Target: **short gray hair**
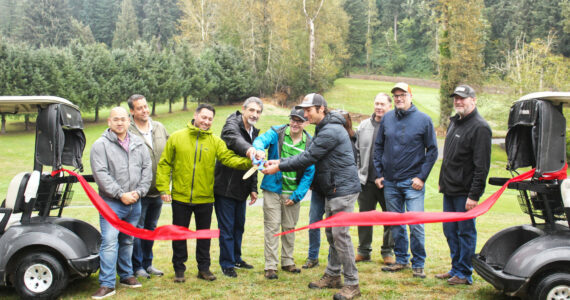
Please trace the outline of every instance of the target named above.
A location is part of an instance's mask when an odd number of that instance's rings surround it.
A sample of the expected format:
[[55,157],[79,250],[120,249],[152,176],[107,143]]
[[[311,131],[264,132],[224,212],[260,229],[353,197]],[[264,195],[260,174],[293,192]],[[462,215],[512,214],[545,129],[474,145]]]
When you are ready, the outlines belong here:
[[259,105],[261,109],[262,112],[263,110],[263,103],[261,99],[257,97],[248,97],[243,104],[243,108],[247,108],[249,104],[254,103]]
[[390,95],[386,93],[380,92],[382,93],[377,94],[374,99],[374,101],[375,101],[380,98],[384,97],[391,103],[392,103],[392,99]]

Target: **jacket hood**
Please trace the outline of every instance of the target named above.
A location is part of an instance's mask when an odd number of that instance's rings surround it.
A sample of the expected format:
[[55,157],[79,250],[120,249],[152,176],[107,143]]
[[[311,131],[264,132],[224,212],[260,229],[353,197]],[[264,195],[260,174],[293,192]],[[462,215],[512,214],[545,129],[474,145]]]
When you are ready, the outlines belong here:
[[322,120],[317,125],[318,128],[322,128],[324,126],[328,124],[338,124],[342,126],[343,126],[346,121],[343,116],[335,112],[331,112],[327,114],[326,114]]
[[191,134],[193,134],[197,135],[198,133],[203,134],[211,135],[212,133],[212,132],[211,128],[207,130],[202,130],[194,125],[194,119],[192,119],[187,125],[188,129],[189,129]]
[[405,117],[411,113],[416,111],[417,110],[416,106],[412,103],[410,108],[407,110],[395,109],[395,114],[398,119],[401,119]]

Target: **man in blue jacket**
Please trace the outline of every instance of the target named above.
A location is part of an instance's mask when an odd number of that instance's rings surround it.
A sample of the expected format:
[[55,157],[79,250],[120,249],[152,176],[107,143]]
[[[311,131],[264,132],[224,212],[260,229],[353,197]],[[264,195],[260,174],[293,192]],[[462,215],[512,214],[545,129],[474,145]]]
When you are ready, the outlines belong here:
[[[315,164],[315,182],[314,186],[325,199],[325,206],[326,216],[329,217],[341,212],[352,212],[357,198],[361,190],[358,174],[351,142],[347,132],[343,126],[345,121],[344,117],[337,113],[328,111],[327,104],[324,98],[318,94],[308,94],[297,108],[303,108],[305,117],[311,124],[315,124],[315,135],[311,144],[304,152],[294,156],[268,162],[263,174],[273,174],[279,171],[290,171],[303,169]],[[324,288],[342,288],[339,292],[334,295],[334,299],[350,299],[360,296],[358,273],[355,262],[355,254],[348,227],[330,227],[325,230],[330,247],[327,267],[323,276],[319,281],[309,283],[309,288],[319,289]],[[344,276],[344,287],[341,278],[341,269]]]
[[[274,236],[280,230],[287,231],[295,228],[298,220],[300,208],[300,202],[304,197],[312,183],[314,172],[314,164],[299,172],[295,171],[283,172],[264,176],[261,186],[264,192],[264,199],[263,203],[265,243],[264,247],[265,261],[265,278],[270,279],[278,279],[277,272],[279,238]],[[256,149],[259,157],[265,156],[264,149],[268,149],[268,159],[276,159],[290,157],[304,152],[309,146],[311,142],[311,137],[304,129],[306,123],[303,110],[293,108],[289,116],[290,122],[286,125],[274,127],[255,139],[253,145]],[[283,270],[292,273],[300,273],[300,269],[295,266],[293,256],[295,235],[293,233],[281,236],[282,245],[281,252],[281,265]]]
[[[412,95],[410,87],[405,83],[397,83],[391,91],[394,99],[395,109],[386,113],[382,119],[375,143],[374,162],[377,173],[376,185],[380,188],[384,187],[384,191],[388,211],[402,213],[406,211],[423,211],[425,190],[424,184],[438,156],[437,143],[434,127],[430,117],[416,108],[412,103]],[[424,225],[420,224],[417,225],[409,225],[411,234],[410,241],[410,246],[413,257],[411,260],[414,277],[425,278],[424,267],[426,255]],[[405,225],[391,226],[393,238],[395,243],[394,251],[396,258],[396,264],[383,267],[382,271],[394,272],[409,268],[408,237]]]

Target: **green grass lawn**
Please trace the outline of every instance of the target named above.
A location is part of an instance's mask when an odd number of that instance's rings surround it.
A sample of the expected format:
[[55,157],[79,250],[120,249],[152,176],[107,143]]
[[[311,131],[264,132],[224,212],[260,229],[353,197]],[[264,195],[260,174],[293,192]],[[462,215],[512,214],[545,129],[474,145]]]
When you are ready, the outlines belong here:
[[[320,278],[325,269],[328,246],[323,231],[320,255],[320,266],[310,270],[303,270],[301,274],[290,274],[280,271],[278,280],[268,281],[263,278],[263,214],[261,206],[248,207],[246,227],[242,250],[244,259],[256,267],[251,271],[238,270],[238,278],[228,278],[222,275],[218,262],[219,250],[218,239],[213,239],[211,248],[212,270],[219,280],[207,282],[196,278],[195,241],[189,239],[189,256],[186,284],[173,284],[172,256],[171,243],[166,241],[155,242],[155,266],[167,272],[164,277],[142,280],[143,288],[132,290],[120,287],[114,299],[177,299],[181,298],[252,299],[312,299],[331,298],[336,290],[312,290],[307,288],[308,282]],[[440,224],[426,224],[426,245],[428,257],[426,263],[427,279],[412,278],[411,271],[395,274],[381,273],[380,245],[382,234],[382,227],[375,227],[372,262],[358,264],[362,299],[498,299],[505,298],[489,284],[475,274],[475,283],[470,286],[450,287],[432,276],[447,271],[450,265],[449,252]],[[2,148],[0,152],[0,199],[5,195],[9,181],[16,173],[32,170],[34,134],[20,131],[22,120],[10,123],[9,134],[0,137]],[[334,88],[324,95],[331,106],[363,114],[371,113],[373,97],[380,91],[389,92],[394,83],[349,79],[338,79]],[[500,229],[519,224],[530,223],[529,218],[519,210],[514,191],[506,191],[489,213],[478,218],[477,223],[479,234],[477,246],[479,251],[486,240]],[[73,206],[64,210],[64,215],[85,220],[98,228],[98,214],[77,184]],[[423,111],[429,114],[436,123],[439,118],[438,90],[412,86],[415,104]],[[506,123],[505,109],[508,115],[508,99],[497,98],[481,96],[479,102],[481,112],[496,119],[495,127]],[[177,111],[168,115],[166,105],[158,106],[156,120],[161,121],[171,133],[185,126],[192,117],[195,102],[188,112]],[[94,273],[89,278],[73,282],[67,289],[61,299],[86,299],[98,288],[98,277]],[[437,191],[437,182],[441,161],[437,161],[427,182],[425,204],[426,211],[442,211],[442,196]],[[267,105],[258,125],[263,133],[271,126],[287,122],[288,110]],[[106,122],[94,123],[86,122],[87,147],[84,153],[85,174],[90,174],[89,157],[90,146],[100,135],[106,127]],[[506,154],[499,147],[493,146],[491,176],[507,177],[506,167]],[[306,230],[296,234],[295,258],[297,265],[303,264],[307,255],[308,239]],[[227,116],[240,106],[218,106],[213,127],[214,133],[219,134]],[[303,202],[298,226],[308,225],[309,202]],[[159,226],[171,223],[171,207],[165,204],[159,223]],[[15,292],[11,288],[0,288],[0,299],[16,299]],[[357,228],[353,227],[351,233],[356,248],[358,242]],[[488,186],[483,199],[499,188],[494,186]],[[107,110],[101,112],[102,120],[109,114]],[[87,113],[84,118],[89,121],[93,116]],[[177,104],[175,109],[180,109],[181,104]],[[217,228],[214,218],[213,228]],[[309,126],[309,132],[315,126]]]

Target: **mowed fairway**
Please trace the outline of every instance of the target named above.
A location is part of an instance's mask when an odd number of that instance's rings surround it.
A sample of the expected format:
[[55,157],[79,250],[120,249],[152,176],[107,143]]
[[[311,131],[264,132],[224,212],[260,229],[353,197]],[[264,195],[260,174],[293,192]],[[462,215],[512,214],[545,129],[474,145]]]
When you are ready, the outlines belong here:
[[[254,265],[254,270],[238,270],[238,278],[229,278],[222,275],[218,262],[219,248],[217,239],[212,240],[211,254],[212,260],[211,270],[219,278],[211,283],[196,278],[195,241],[189,239],[189,259],[186,272],[187,282],[182,284],[173,284],[172,256],[171,243],[167,241],[156,241],[154,249],[155,256],[154,265],[166,272],[166,276],[142,280],[143,287],[139,289],[129,289],[117,286],[117,295],[110,299],[290,299],[314,299],[331,298],[337,290],[311,290],[307,286],[310,281],[317,280],[324,272],[329,246],[323,231],[318,267],[308,270],[303,269],[301,274],[290,274],[282,271],[278,272],[279,279],[268,281],[263,276],[264,263],[263,248],[263,212],[261,206],[250,206],[247,211],[247,218],[242,250],[244,260]],[[413,278],[410,270],[394,274],[381,272],[380,245],[383,227],[375,227],[372,262],[358,264],[362,299],[507,299],[476,274],[474,284],[470,286],[450,287],[444,282],[436,279],[432,275],[447,271],[450,263],[448,248],[440,224],[426,224],[426,246],[427,250],[426,279]],[[9,134],[0,137],[0,198],[4,198],[9,181],[16,173],[32,170],[34,134],[17,131],[19,124],[9,127]],[[372,98],[381,91],[389,93],[393,83],[351,79],[338,79],[334,88],[324,95],[330,106],[364,114],[372,114]],[[507,191],[489,213],[478,218],[478,251],[486,240],[500,229],[519,224],[529,223],[529,218],[521,212],[518,206],[515,191]],[[79,218],[89,222],[98,228],[98,213],[90,204],[80,187],[76,185],[73,206],[64,209],[64,215]],[[416,105],[431,116],[437,126],[439,115],[438,90],[412,86]],[[61,299],[86,299],[99,287],[97,274],[92,274],[89,278],[73,282],[66,290]],[[442,211],[442,196],[437,191],[437,181],[441,161],[437,161],[426,184],[425,211]],[[168,115],[166,105],[157,106],[158,115],[155,119],[162,122],[170,133],[185,126],[192,116],[192,112],[177,111]],[[271,126],[287,122],[289,109],[267,105],[257,126],[264,132]],[[106,121],[97,124],[89,123],[93,116],[85,114],[86,124],[87,147],[84,153],[85,174],[90,174],[89,159],[89,147],[100,135],[106,127]],[[506,177],[506,154],[497,146],[493,146],[491,176]],[[304,264],[308,247],[307,231],[300,231],[296,236],[295,260],[298,266]],[[218,107],[212,131],[219,134],[227,115],[240,108],[239,105]],[[309,202],[305,200],[302,204],[298,227],[308,225]],[[158,225],[171,224],[171,207],[165,204]],[[16,294],[12,288],[0,288],[0,299],[17,299]],[[351,232],[355,249],[358,243],[357,227],[352,227]],[[499,188],[488,185],[483,200]],[[503,111],[491,110],[498,116],[510,106],[506,102],[499,105]],[[497,118],[493,124],[506,124],[506,120]],[[107,116],[109,110],[101,112],[102,119]],[[307,129],[312,132],[315,126],[310,125]],[[212,228],[218,228],[214,218]],[[195,103],[190,107],[190,111],[197,107]],[[489,111],[483,105],[480,110]],[[178,103],[174,109],[181,109]]]

